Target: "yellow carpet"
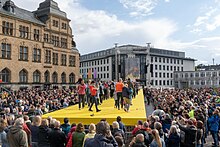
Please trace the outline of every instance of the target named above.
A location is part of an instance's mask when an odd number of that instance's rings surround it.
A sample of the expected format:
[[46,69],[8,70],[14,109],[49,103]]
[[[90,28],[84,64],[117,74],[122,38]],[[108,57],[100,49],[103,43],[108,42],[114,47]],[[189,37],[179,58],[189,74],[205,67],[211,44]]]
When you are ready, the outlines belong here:
[[111,125],[113,121],[115,121],[117,116],[121,116],[122,120],[125,125],[132,126],[136,125],[138,120],[142,120],[145,121],[146,119],[146,112],[145,108],[143,94],[141,89],[138,96],[132,101],[133,105],[130,108],[130,112],[125,112],[123,109],[119,110],[115,108],[114,107],[114,99],[110,99],[106,100],[101,104],[103,105],[99,105],[98,108],[101,109],[101,112],[95,112],[95,106],[95,104],[92,109],[94,110],[93,112],[88,111],[88,106],[81,110],[78,109],[78,104],[61,110],[56,111],[43,115],[43,118],[48,118],[46,117],[51,116],[56,119],[62,122],[63,124],[63,120],[65,117],[69,118],[70,122],[71,123],[75,122],[76,123],[82,122],[84,125],[88,125],[91,123],[98,123],[102,118],[106,118],[106,119]]

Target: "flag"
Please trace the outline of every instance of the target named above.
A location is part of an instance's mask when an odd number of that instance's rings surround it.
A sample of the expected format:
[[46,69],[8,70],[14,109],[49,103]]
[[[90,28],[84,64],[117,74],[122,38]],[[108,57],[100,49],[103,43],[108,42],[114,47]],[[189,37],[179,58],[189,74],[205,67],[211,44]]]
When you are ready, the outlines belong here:
[[83,71],[83,79],[87,79],[87,75],[86,70],[85,68]]
[[92,78],[92,74],[91,69],[88,69],[88,79],[91,79]]
[[98,78],[97,77],[97,72],[95,67],[94,72],[94,79]]

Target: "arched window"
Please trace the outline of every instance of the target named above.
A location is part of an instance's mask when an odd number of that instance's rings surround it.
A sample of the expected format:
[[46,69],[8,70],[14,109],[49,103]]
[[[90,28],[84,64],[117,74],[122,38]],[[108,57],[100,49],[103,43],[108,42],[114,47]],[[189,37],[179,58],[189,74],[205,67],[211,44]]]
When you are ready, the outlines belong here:
[[61,79],[62,83],[66,83],[66,74],[63,72],[61,75]]
[[3,83],[9,83],[11,79],[10,80],[11,76],[11,73],[9,69],[7,68],[5,68],[1,71],[0,78],[1,79]]
[[35,72],[34,70],[33,77],[33,82],[36,83],[40,83],[41,81],[41,75],[40,71],[36,70]]
[[50,72],[47,70],[44,74],[45,83],[50,83]]
[[69,83],[75,83],[75,74],[73,73],[72,72],[69,76]]
[[28,81],[28,74],[27,70],[23,69],[19,72],[19,82],[22,83],[27,83]]
[[58,76],[57,72],[54,72],[52,75],[52,81],[53,83],[57,83],[58,81]]

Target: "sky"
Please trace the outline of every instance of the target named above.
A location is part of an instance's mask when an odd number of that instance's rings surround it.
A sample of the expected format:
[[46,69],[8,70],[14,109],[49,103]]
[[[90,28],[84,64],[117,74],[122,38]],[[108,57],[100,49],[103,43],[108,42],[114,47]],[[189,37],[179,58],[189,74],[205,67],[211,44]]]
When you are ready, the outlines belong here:
[[[146,46],[146,43],[150,42],[152,47],[171,50],[184,51],[187,57],[196,59],[196,65],[200,64],[211,65],[214,58],[214,64],[220,64],[220,0],[55,0],[58,4],[59,8],[67,13],[67,17],[71,20],[71,25],[78,50],[81,55],[113,47],[116,42],[119,46],[130,44],[135,45]],[[36,10],[41,2],[45,0],[13,0],[16,6],[32,11]]]

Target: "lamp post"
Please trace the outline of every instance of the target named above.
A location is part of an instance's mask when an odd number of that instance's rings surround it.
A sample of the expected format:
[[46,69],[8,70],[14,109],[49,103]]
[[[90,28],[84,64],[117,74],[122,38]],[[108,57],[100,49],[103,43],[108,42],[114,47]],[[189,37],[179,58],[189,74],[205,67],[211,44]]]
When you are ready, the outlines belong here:
[[118,43],[113,44],[115,45],[115,79],[117,83],[118,80],[118,61],[117,48]]
[[146,43],[147,45],[147,49],[146,53],[147,51],[146,60],[147,69],[146,78],[146,86],[150,86],[150,44],[152,43]]

